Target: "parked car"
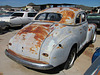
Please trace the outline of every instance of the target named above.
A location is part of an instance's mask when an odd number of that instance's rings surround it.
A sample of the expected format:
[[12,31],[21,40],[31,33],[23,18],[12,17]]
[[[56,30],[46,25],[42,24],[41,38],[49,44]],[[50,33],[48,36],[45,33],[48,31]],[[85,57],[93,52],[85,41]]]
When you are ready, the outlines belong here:
[[2,21],[0,21],[0,33],[2,33],[4,29],[6,29],[8,26],[8,22]]
[[96,34],[95,29],[96,28],[94,24],[88,24],[86,17],[86,15],[84,11],[80,9],[75,8],[61,7],[55,7],[57,8],[52,8],[46,9],[41,11],[35,16],[34,21],[27,25],[22,28],[16,35],[11,38],[9,42],[8,49],[5,50],[5,54],[10,58],[15,61],[25,66],[30,67],[36,69],[46,70],[51,69],[60,65],[64,63],[66,63],[65,64],[64,68],[66,69],[71,67],[74,63],[76,56],[76,55],[83,47],[86,43],[91,42],[89,41],[95,42],[96,38]]
[[100,47],[98,48],[97,48],[93,55],[92,60],[92,64],[84,74],[85,75],[100,75]]
[[93,14],[88,14],[87,17],[87,19],[89,23],[93,23],[97,25],[97,31],[100,31],[100,14],[98,13],[91,13]]
[[100,56],[100,47],[97,47],[95,53],[93,55],[92,60],[92,64],[96,59],[96,58]]
[[21,11],[17,11],[15,12],[10,16],[4,17],[0,17],[0,21],[2,22],[6,22],[7,24],[3,26],[5,26],[8,27],[6,26],[11,27],[15,27],[24,25],[30,23],[33,19],[37,13],[35,12],[31,12]]

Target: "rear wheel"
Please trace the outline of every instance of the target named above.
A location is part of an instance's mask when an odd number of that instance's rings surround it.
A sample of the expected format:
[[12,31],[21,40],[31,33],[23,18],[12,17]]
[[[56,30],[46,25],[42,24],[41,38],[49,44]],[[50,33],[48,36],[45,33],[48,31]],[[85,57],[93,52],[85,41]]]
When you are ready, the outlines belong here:
[[76,48],[74,46],[71,50],[67,60],[64,67],[66,69],[68,69],[72,67],[76,58]]

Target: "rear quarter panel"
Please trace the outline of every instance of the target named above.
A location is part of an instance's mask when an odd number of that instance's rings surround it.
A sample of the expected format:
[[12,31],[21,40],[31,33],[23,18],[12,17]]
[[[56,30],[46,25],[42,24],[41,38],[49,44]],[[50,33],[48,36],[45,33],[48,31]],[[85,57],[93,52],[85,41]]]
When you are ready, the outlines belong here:
[[[66,61],[70,51],[72,47],[75,43],[79,44],[80,39],[77,38],[79,38],[79,34],[76,32],[78,27],[74,28],[76,27],[70,26],[65,26],[65,27],[60,29],[60,28],[55,29],[50,35],[49,33],[49,35],[45,40],[42,45],[40,55],[40,59],[41,61],[45,61],[49,63],[54,66],[57,66],[65,62]],[[42,54],[44,53],[48,53],[49,57],[44,57]]]
[[87,40],[86,38],[87,43],[91,41],[93,35],[96,30],[96,25],[94,24],[88,24],[88,29],[87,36]]

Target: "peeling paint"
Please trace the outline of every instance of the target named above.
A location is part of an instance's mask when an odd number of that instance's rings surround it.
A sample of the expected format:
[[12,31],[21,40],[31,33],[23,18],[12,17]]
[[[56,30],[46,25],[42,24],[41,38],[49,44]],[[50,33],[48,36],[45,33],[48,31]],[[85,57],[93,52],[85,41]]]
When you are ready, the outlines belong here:
[[60,22],[59,23],[72,24],[72,22],[75,16],[75,13],[72,11],[68,11],[70,10],[66,11],[62,11],[61,14],[63,14],[63,16]]
[[35,51],[33,47],[29,49],[31,50],[29,51]]
[[27,57],[23,57],[22,55],[17,54],[11,50],[9,49],[8,48],[8,52],[13,55],[25,60],[36,63],[47,64],[49,63],[42,61],[41,61],[31,58]]
[[71,7],[69,8],[75,11],[76,11],[80,10],[77,8],[73,8]]
[[[50,28],[49,30],[50,25],[38,25],[34,24],[33,26],[33,24],[27,27],[25,27],[25,28],[20,30],[17,35],[25,34],[30,33],[35,34],[34,38],[36,39],[37,43],[38,44],[34,46],[36,46],[36,48],[41,46],[42,39],[43,41],[48,34],[49,31],[50,33]],[[23,40],[25,40],[25,35],[23,35]]]

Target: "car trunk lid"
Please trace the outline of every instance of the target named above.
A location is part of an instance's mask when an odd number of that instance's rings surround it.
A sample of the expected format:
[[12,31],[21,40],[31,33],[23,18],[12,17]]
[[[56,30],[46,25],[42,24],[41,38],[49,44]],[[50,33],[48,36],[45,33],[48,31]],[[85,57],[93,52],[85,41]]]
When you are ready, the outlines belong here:
[[10,49],[17,53],[18,54],[23,55],[21,56],[37,59],[39,59],[40,49],[43,42],[48,35],[53,29],[50,28],[50,26],[54,23],[43,23],[35,22],[33,23],[28,25],[23,28],[13,37],[12,38],[9,43],[9,49]]

